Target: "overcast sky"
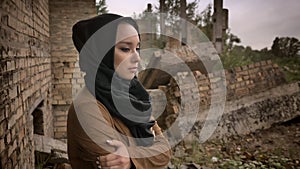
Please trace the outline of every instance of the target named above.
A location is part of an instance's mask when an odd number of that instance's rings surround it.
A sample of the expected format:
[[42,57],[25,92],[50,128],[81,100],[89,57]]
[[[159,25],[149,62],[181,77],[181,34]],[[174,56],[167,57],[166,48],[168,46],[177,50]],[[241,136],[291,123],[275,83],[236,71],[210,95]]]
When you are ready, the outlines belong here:
[[[231,32],[239,37],[242,42],[241,44],[245,46],[250,46],[254,49],[261,49],[266,47],[270,48],[275,37],[284,37],[286,36],[295,37],[300,40],[300,0],[224,0],[224,8],[229,9],[229,25]],[[132,16],[134,12],[138,14],[145,10],[148,2],[158,6],[159,4],[159,0],[106,0],[109,12],[128,16]],[[213,0],[200,0],[198,12],[200,13],[208,4],[213,2]],[[192,0],[186,0],[189,2]]]

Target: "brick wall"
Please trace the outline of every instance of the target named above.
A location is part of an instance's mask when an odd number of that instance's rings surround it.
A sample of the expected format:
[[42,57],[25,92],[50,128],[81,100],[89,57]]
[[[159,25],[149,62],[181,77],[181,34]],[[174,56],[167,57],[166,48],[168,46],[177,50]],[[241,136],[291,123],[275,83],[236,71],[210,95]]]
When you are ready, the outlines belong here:
[[[17,1],[7,0],[1,2],[0,11],[0,72],[0,132],[0,168],[8,169],[13,168],[31,169],[34,168],[34,154],[33,139],[34,127],[33,122],[38,120],[40,125],[38,130],[40,134],[51,136],[53,135],[51,107],[51,99],[49,99],[51,95],[51,66],[49,38],[49,21],[48,0],[35,0]],[[33,118],[32,113],[35,113],[35,118]]]
[[241,97],[247,95],[264,91],[277,86],[286,82],[283,72],[281,72],[277,64],[273,64],[270,60],[266,61],[263,61],[240,67],[237,67],[233,69],[227,70],[226,74],[227,86],[227,92],[228,90],[227,98],[230,100]]
[[76,63],[78,59],[78,54],[74,47],[71,36],[72,36],[72,26],[79,20],[88,18],[96,15],[95,0],[52,0],[49,1],[50,17],[50,37],[51,45],[52,67],[52,82],[53,86],[52,90],[53,94],[53,102],[54,124],[54,134],[55,138],[62,139],[66,139],[66,129],[67,111],[72,101],[72,93],[76,93],[77,89],[81,88],[84,82],[82,77],[83,77],[77,64]]
[[[179,111],[181,106],[185,107],[185,111],[189,110],[188,106],[192,107],[197,104],[194,98],[198,98],[195,87],[190,87],[193,85],[191,81],[191,77],[195,77],[198,86],[198,90],[200,95],[200,107],[202,110],[206,109],[210,106],[211,102],[211,98],[212,88],[218,88],[220,77],[214,74],[204,74],[197,70],[191,72],[179,72],[171,79],[169,84],[165,86],[159,86],[158,88],[165,92],[168,102],[165,111],[163,115],[159,120],[164,120],[160,123],[167,126],[162,127],[168,127],[168,124],[172,124],[172,120],[174,120]],[[227,92],[226,97],[226,101],[237,100],[243,97],[253,95],[270,89],[281,85],[287,83],[284,76],[277,64],[273,64],[270,60],[267,61],[263,61],[248,65],[239,67],[225,71]],[[189,105],[186,106],[181,104],[181,98],[184,96],[188,96],[189,100],[186,101]],[[151,96],[159,100],[154,100],[154,102],[162,102],[161,97]],[[172,117],[170,122],[168,116]],[[151,95],[156,95],[153,91]]]

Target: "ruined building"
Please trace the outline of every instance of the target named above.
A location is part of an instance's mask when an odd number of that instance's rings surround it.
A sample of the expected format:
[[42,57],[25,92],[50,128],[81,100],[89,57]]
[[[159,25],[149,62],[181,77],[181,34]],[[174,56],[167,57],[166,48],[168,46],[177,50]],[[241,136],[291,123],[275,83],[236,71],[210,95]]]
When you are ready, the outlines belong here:
[[[32,169],[41,162],[39,158],[44,158],[43,153],[49,154],[59,150],[66,154],[66,130],[67,110],[76,91],[82,87],[84,82],[77,64],[78,54],[73,46],[71,38],[71,29],[73,24],[79,20],[91,17],[96,15],[95,0],[1,0],[0,5],[0,120],[0,169]],[[259,128],[266,128],[277,122],[287,120],[299,115],[299,88],[297,84],[287,84],[279,67],[270,61],[263,61],[256,63],[231,69],[225,71],[227,93],[226,108],[214,136],[217,137],[233,134],[244,134]],[[220,79],[215,75],[210,73],[201,66],[202,62],[188,46],[182,47],[175,42],[170,41],[166,50],[180,56],[191,69],[191,73],[183,71],[175,73],[172,78],[166,74],[155,70],[152,74],[146,73],[140,77],[152,96],[154,112],[163,112],[165,119],[161,119],[161,123],[165,128],[169,127],[180,112],[182,106],[188,109],[193,109],[192,104],[181,105],[180,98],[188,94],[190,103],[194,103],[195,90],[199,91],[201,107],[205,113],[210,104],[211,89],[216,87],[215,83]],[[169,62],[165,56],[167,52],[153,54],[154,61],[159,63]],[[200,116],[193,130],[198,135],[204,120]],[[190,81],[185,80],[191,76],[195,77],[197,87],[192,89]],[[203,44],[201,50],[208,52],[215,50]],[[221,42],[219,33],[215,39],[217,50],[218,48],[217,42]],[[169,103],[163,105],[165,97]],[[178,85],[184,86],[179,91]],[[222,29],[218,28],[218,33]]]

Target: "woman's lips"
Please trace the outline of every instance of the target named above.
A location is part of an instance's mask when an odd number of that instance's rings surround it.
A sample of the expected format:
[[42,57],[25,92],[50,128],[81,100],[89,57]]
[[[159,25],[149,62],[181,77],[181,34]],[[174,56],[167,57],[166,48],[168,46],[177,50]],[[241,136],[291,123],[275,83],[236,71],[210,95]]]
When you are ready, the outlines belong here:
[[129,71],[133,73],[137,72],[138,67],[133,67],[129,68]]

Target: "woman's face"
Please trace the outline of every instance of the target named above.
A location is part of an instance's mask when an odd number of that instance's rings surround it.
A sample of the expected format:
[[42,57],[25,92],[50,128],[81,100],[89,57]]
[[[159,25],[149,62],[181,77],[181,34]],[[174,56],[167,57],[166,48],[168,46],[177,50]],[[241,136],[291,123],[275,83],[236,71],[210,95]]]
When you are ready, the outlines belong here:
[[114,68],[116,73],[122,78],[129,80],[133,79],[138,70],[138,66],[140,59],[139,52],[140,42],[139,38],[138,33],[134,27],[129,24],[125,23],[120,23],[117,30],[116,43],[114,51]]

